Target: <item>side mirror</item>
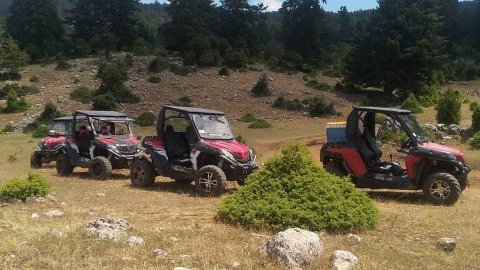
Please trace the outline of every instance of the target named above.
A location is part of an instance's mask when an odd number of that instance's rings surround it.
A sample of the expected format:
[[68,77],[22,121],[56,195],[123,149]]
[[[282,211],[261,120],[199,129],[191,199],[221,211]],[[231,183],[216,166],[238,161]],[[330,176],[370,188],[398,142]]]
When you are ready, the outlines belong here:
[[55,130],[51,130],[48,132],[48,136],[54,137],[58,135],[58,134]]

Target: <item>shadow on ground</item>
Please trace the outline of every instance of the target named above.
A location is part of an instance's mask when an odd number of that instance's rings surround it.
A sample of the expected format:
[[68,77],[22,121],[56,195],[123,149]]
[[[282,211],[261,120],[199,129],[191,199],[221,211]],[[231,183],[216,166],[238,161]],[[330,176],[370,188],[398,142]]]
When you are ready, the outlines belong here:
[[383,202],[393,202],[407,204],[428,204],[423,197],[423,194],[420,192],[412,192],[408,191],[404,192],[400,191],[376,191],[368,190],[366,192],[370,198],[376,201]]

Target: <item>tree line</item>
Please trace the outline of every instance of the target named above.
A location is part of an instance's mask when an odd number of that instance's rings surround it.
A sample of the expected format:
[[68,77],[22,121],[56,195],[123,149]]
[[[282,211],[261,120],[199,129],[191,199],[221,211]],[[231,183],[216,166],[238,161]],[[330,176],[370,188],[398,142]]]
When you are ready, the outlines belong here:
[[166,50],[180,52],[186,65],[209,66],[224,65],[240,69],[250,61],[262,62],[275,70],[295,70],[309,73],[320,71],[324,74],[344,78],[343,88],[354,90],[370,87],[382,88],[386,96],[396,95],[406,97],[412,93],[424,104],[433,104],[438,97],[439,85],[452,80],[473,80],[480,76],[480,0],[461,2],[457,0],[379,0],[377,10],[350,12],[344,6],[337,12],[327,12],[322,9],[325,0],[285,0],[278,12],[267,12],[264,4],[253,4],[246,0],[223,0],[218,3],[208,0],[171,0],[166,4],[142,4],[137,0],[82,0],[78,1],[30,0],[12,0],[3,28],[2,43],[8,42],[10,36],[29,56],[30,61],[34,62],[57,57],[61,55],[72,57],[100,54],[122,50],[138,55],[144,55]]

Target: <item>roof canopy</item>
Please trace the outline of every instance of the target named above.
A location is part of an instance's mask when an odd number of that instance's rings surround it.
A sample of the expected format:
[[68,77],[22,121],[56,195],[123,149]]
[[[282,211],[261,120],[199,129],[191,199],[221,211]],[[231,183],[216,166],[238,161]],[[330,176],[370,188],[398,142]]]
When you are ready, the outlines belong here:
[[394,108],[378,107],[356,107],[354,108],[360,111],[378,112],[381,113],[392,113],[407,114],[411,114],[411,111],[398,108]]
[[225,115],[225,113],[218,111],[211,110],[207,109],[190,107],[174,106],[169,105],[165,105],[164,108],[167,109],[175,110],[177,111],[189,113],[205,114],[220,115]]
[[126,114],[113,111],[102,111],[84,110],[79,110],[75,111],[75,114],[79,114],[84,115],[90,117],[99,117],[104,118],[102,117],[113,118],[126,118],[127,116]]

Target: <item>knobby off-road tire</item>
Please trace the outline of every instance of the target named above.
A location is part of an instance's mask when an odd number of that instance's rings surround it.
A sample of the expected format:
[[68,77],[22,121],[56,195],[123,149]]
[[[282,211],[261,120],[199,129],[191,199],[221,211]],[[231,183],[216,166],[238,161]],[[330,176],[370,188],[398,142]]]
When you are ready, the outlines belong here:
[[425,179],[423,186],[423,193],[426,200],[431,203],[435,205],[453,205],[459,198],[461,191],[461,187],[459,181],[452,175],[448,173],[437,172],[432,174]]
[[110,161],[106,158],[102,156],[101,156],[93,158],[90,162],[89,169],[90,176],[95,179],[102,180],[109,178],[112,172],[112,165]]
[[42,166],[40,153],[37,151],[36,151],[31,154],[30,161],[31,168],[41,168]]
[[69,157],[65,154],[59,154],[56,160],[56,166],[57,174],[60,176],[67,176],[72,174],[74,167],[70,162]]
[[460,177],[457,179],[460,185],[462,193],[469,185],[468,178],[468,176],[466,175],[462,175],[464,176]]
[[246,180],[237,180],[237,184],[240,186],[242,186],[246,184]]
[[141,159],[134,162],[131,167],[130,173],[131,183],[133,187],[140,188],[145,188],[150,187],[154,184],[155,180],[155,173],[153,165],[149,160]]
[[203,167],[196,173],[195,180],[195,188],[197,195],[202,196],[217,196],[221,194],[225,191],[226,187],[226,180],[227,182],[226,176],[222,169],[217,166],[213,165],[208,165]]

